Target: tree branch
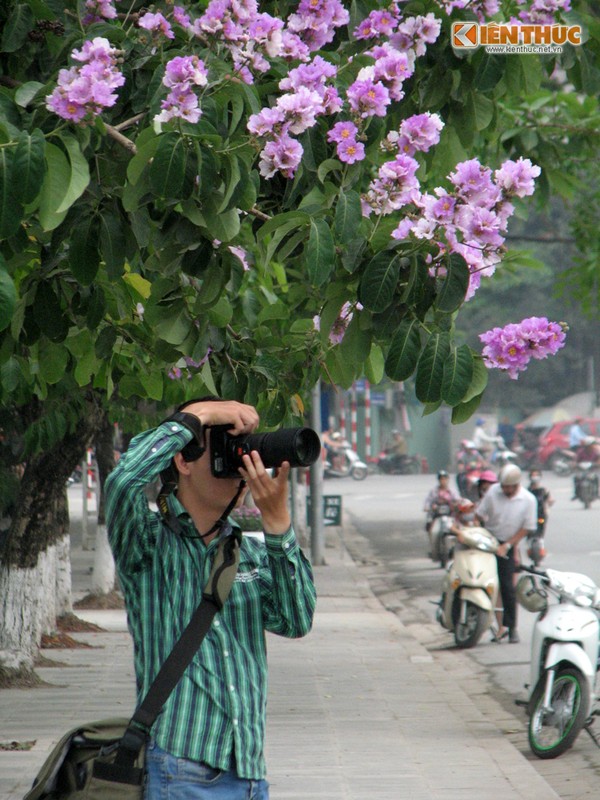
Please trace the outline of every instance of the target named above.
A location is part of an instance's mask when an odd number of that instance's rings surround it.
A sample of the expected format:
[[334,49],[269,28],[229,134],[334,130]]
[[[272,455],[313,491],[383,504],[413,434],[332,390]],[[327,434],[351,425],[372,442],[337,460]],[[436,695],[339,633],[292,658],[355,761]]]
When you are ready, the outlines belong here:
[[107,124],[105,125],[108,135],[120,144],[126,149],[134,155],[138,152],[135,143],[122,134],[114,127]]

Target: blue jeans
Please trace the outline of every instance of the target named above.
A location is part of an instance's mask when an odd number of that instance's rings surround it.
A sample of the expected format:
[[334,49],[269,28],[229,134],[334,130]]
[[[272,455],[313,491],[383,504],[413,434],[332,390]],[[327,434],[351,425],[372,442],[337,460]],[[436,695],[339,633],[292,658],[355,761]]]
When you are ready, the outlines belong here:
[[201,763],[173,756],[163,750],[153,742],[148,745],[146,752],[146,785],[143,800],[269,800],[268,783],[264,780],[250,780],[237,777],[236,770],[222,771]]

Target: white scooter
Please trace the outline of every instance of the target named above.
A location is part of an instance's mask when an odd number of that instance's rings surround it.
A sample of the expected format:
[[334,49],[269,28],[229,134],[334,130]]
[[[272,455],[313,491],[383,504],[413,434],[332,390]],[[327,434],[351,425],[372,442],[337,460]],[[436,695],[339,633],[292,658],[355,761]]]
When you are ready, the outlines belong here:
[[485,630],[493,626],[499,588],[495,551],[499,545],[498,541],[486,528],[476,527],[463,527],[458,535],[458,541],[454,550],[454,558],[449,566],[442,583],[442,593],[436,617],[443,627],[454,633],[456,645],[462,648],[470,648],[477,644]]
[[442,568],[445,568],[450,558],[451,553],[454,548],[456,537],[452,532],[453,519],[451,515],[451,508],[449,504],[438,504],[433,513],[433,517],[428,523],[428,528],[430,551],[430,555],[433,561],[439,561]]
[[339,466],[334,467],[331,459],[328,457],[324,464],[324,470],[323,474],[325,478],[334,477],[345,477],[350,476],[355,480],[363,480],[367,477],[369,469],[367,464],[363,462],[347,440],[341,440],[337,446],[336,453],[340,458],[341,462]]
[[[528,574],[522,575],[517,585],[517,599],[523,607],[538,614],[533,630],[530,672],[530,683],[525,685],[530,693],[527,702],[516,702],[526,706],[529,717],[528,737],[531,750],[538,758],[547,759],[558,757],[571,747],[582,729],[586,729],[596,744],[600,744],[589,728],[597,712],[593,710],[596,699],[595,686],[600,650],[600,590],[591,579],[583,574],[523,566],[519,570]],[[549,603],[549,595],[553,595],[559,602]]]

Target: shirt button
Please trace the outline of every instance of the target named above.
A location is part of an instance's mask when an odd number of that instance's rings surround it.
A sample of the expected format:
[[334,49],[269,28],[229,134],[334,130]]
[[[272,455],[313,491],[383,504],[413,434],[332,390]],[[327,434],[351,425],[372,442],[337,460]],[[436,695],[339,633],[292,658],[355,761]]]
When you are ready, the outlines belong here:
[[235,692],[235,687],[234,685],[230,685],[230,687],[229,687],[231,692]]
[[151,450],[152,453],[154,453],[158,450],[157,449],[156,447],[152,447]]
[[224,657],[229,657],[229,651],[227,650],[225,651],[224,652]]
[[214,624],[215,627],[219,627],[220,625],[220,621],[215,619]]
[[175,432],[179,431],[179,427],[177,425],[173,425],[171,428],[172,431]]
[[290,545],[289,543],[285,543],[284,545],[284,549],[289,549]]
[[237,718],[233,720],[233,722],[234,726],[238,726],[239,725],[239,721]]

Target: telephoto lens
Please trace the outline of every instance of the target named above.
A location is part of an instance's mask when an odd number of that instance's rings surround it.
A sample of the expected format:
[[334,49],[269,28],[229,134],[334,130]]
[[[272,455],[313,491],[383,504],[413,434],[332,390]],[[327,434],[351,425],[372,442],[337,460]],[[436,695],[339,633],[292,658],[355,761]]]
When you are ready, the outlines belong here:
[[317,460],[321,451],[321,444],[319,436],[313,429],[306,427],[288,428],[273,432],[233,436],[228,433],[228,426],[213,426],[210,435],[211,467],[214,477],[239,477],[239,467],[243,465],[242,457],[253,450],[257,450],[266,468],[279,467],[284,461],[288,461],[292,467],[309,466]]

